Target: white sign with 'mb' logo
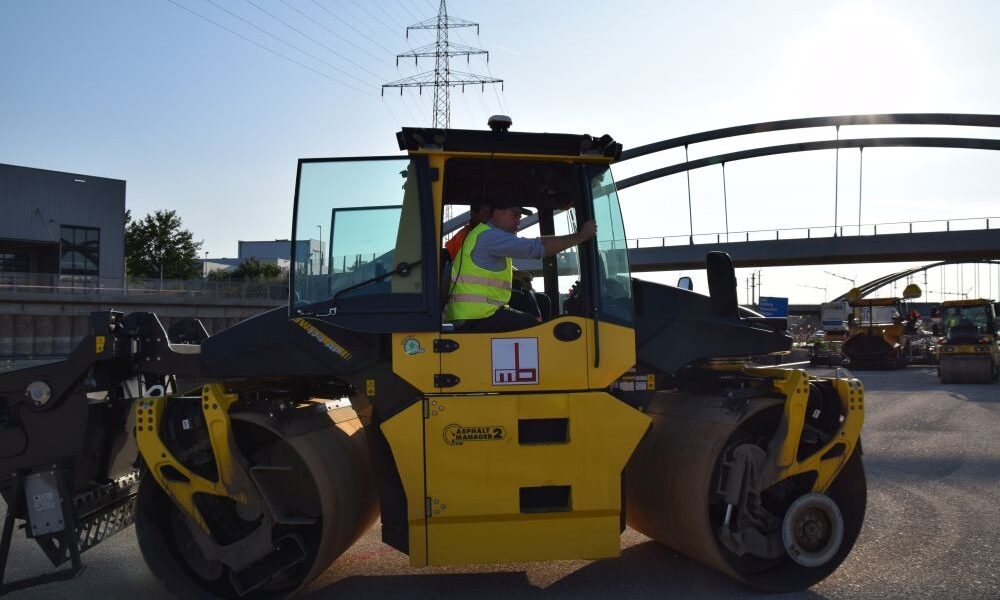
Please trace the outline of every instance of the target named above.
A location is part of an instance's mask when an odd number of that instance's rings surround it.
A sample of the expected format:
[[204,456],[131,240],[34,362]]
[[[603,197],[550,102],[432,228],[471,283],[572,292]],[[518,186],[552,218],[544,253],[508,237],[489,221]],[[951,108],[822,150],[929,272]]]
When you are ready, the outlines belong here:
[[510,339],[492,339],[492,379],[493,385],[537,385],[539,381],[538,354],[538,338],[512,338]]

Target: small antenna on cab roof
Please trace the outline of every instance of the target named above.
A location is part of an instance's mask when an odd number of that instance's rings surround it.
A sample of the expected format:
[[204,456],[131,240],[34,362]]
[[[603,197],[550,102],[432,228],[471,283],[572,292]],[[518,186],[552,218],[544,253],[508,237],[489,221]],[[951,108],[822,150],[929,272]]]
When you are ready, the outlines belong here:
[[488,120],[488,125],[493,132],[504,132],[508,131],[512,124],[512,119],[506,115],[493,115]]

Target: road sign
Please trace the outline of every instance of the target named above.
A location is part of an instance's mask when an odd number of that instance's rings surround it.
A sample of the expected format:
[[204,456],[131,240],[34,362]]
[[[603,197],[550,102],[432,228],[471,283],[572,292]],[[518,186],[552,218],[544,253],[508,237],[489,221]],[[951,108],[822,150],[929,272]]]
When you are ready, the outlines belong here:
[[774,297],[759,297],[759,312],[766,317],[788,317],[788,298]]

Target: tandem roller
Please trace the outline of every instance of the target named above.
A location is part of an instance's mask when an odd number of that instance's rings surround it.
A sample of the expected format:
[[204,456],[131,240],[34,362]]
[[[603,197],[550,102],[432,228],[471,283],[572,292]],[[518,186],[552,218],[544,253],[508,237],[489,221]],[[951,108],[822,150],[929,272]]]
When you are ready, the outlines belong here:
[[[836,569],[855,543],[865,514],[866,491],[859,441],[864,412],[862,384],[848,375],[814,379],[802,371],[753,368],[747,359],[790,349],[787,318],[765,317],[738,306],[734,262],[721,251],[706,255],[709,295],[630,277],[625,232],[611,165],[622,157],[622,146],[607,135],[510,132],[511,118],[497,116],[487,131],[404,128],[397,133],[398,157],[300,159],[296,178],[287,304],[210,335],[198,321],[178,320],[167,328],[154,313],[96,312],[72,355],[63,361],[0,374],[0,493],[9,506],[0,553],[4,565],[16,519],[56,566],[71,562],[64,579],[79,573],[80,554],[109,533],[134,521],[140,550],[150,571],[179,597],[274,600],[298,595],[380,517],[382,542],[408,556],[411,566],[609,558],[620,555],[623,520],[655,539],[755,588],[772,591],[804,590]],[[579,245],[540,260],[536,290],[509,291],[532,316],[517,331],[445,321],[441,312],[457,282],[494,289],[485,298],[494,306],[512,285],[464,272],[441,247],[459,219],[443,218],[485,204],[495,209],[530,209],[541,232],[566,231]],[[331,235],[317,250],[312,237],[318,227]],[[579,228],[593,221],[596,239],[582,239]],[[359,254],[358,230],[373,244]],[[53,581],[48,573],[19,587]]]

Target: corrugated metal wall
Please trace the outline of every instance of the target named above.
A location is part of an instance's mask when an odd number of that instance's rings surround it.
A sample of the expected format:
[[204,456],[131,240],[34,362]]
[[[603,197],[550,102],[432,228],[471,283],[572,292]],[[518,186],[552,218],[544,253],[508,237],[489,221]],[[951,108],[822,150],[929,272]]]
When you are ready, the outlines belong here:
[[32,240],[59,243],[61,225],[92,227],[100,228],[100,274],[102,285],[109,285],[115,280],[121,285],[124,269],[124,217],[126,193],[126,182],[121,180],[2,164],[0,164],[0,239]]

